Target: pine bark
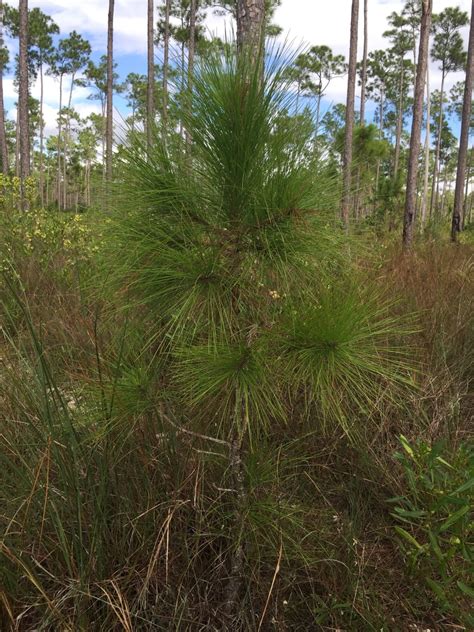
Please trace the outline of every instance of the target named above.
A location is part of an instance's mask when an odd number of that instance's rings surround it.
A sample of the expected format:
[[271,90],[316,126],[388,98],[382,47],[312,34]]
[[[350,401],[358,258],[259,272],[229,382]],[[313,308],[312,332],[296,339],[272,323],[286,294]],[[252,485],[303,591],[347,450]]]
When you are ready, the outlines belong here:
[[[190,112],[192,108],[192,95],[194,75],[195,44],[196,34],[196,21],[198,4],[198,0],[191,0],[189,19],[189,31],[188,54],[188,71],[187,88],[188,102],[187,106]],[[186,132],[186,140],[188,151],[192,142],[191,135],[187,129]]]
[[146,123],[147,135],[147,143],[148,151],[151,150],[153,139],[153,132],[155,117],[155,101],[154,97],[155,93],[154,51],[154,0],[148,0],[147,29],[148,46],[147,55],[147,119]]
[[421,131],[423,116],[423,101],[429,50],[429,39],[432,15],[432,0],[423,0],[418,61],[415,84],[413,114],[407,175],[407,181],[403,236],[403,244],[406,249],[410,248],[413,240],[414,222],[416,207],[417,179],[419,164],[419,159],[421,140]]
[[61,73],[59,80],[59,101],[58,124],[57,153],[57,206],[59,210],[61,207],[61,190],[62,192],[61,183],[61,151],[62,129],[62,108],[63,86],[63,73]]
[[168,85],[169,63],[169,53],[170,31],[170,22],[171,0],[166,0],[165,7],[165,26],[164,39],[163,62],[163,111],[162,115],[163,119],[163,132],[165,132],[166,128],[168,109]]
[[4,12],[3,2],[0,0],[0,55],[2,55],[2,59],[0,59],[0,149],[1,169],[2,173],[7,174],[9,170],[9,162],[7,140],[6,136],[5,119],[4,97],[3,86],[3,55],[4,41],[3,34]]
[[20,0],[19,5],[19,17],[20,21],[19,40],[19,103],[18,101],[20,134],[19,133],[20,149],[20,175],[23,187],[24,179],[30,175],[30,152],[29,129],[28,88],[28,0]]
[[472,94],[474,83],[474,0],[472,0],[471,15],[465,85],[463,103],[461,127],[456,179],[454,205],[452,217],[451,236],[451,240],[455,243],[462,228],[463,206],[463,197],[464,183],[466,176],[467,157],[470,125],[471,124]]
[[368,0],[364,0],[364,31],[363,54],[362,64],[361,83],[360,108],[360,124],[365,126],[365,113],[366,95],[367,73],[368,38]]
[[343,191],[341,209],[341,218],[344,226],[347,231],[349,224],[349,218],[351,191],[352,155],[354,120],[355,89],[356,79],[357,50],[358,32],[359,0],[352,0],[349,63],[345,126],[345,135],[343,161]]
[[245,47],[254,48],[258,58],[263,39],[263,35],[265,11],[265,0],[237,0],[237,45],[239,53]]
[[44,123],[43,119],[44,107],[44,81],[43,60],[41,57],[40,62],[40,130],[39,128],[40,136],[39,168],[39,184],[41,204],[44,206]]
[[397,178],[399,168],[399,164],[401,147],[401,137],[403,125],[403,109],[404,105],[403,101],[404,79],[404,74],[403,59],[401,59],[401,63],[400,80],[399,89],[400,93],[399,95],[396,130],[395,155],[394,160],[394,178]]
[[424,160],[424,176],[423,191],[421,203],[421,224],[422,230],[425,225],[427,213],[428,203],[429,177],[430,155],[430,127],[431,105],[430,98],[429,75],[429,64],[427,64],[426,73],[426,102],[427,106],[426,111],[426,125],[425,146],[424,151],[425,155]]
[[109,0],[108,25],[107,54],[107,113],[106,142],[106,179],[109,184],[112,180],[113,137],[113,59],[114,9],[114,0]]
[[442,74],[440,96],[440,109],[438,122],[437,139],[435,153],[435,158],[432,183],[432,187],[430,207],[430,216],[433,217],[433,212],[437,210],[438,205],[439,187],[439,166],[441,146],[441,139],[443,119],[443,115],[444,87],[446,75],[444,68],[443,67]]

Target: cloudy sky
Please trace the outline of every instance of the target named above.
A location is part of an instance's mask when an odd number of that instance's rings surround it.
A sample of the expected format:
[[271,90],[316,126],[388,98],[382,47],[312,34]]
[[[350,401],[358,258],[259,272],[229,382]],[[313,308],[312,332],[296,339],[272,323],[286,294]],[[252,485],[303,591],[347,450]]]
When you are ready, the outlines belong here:
[[[351,0],[284,0],[277,12],[275,22],[283,27],[285,35],[297,45],[325,44],[333,48],[335,52],[348,56]],[[57,22],[63,36],[76,29],[91,41],[96,60],[106,52],[107,0],[29,0],[30,8],[39,7]],[[115,57],[120,75],[123,79],[130,71],[144,73],[146,68],[146,0],[115,0]],[[369,0],[369,50],[386,47],[386,42],[381,35],[387,27],[387,16],[393,11],[400,11],[404,4],[403,0]],[[53,132],[58,104],[58,82],[47,76],[45,90],[46,97],[45,116],[48,132]],[[89,89],[77,88],[74,94],[74,106],[83,117],[91,112],[99,110],[97,102],[88,100]],[[325,106],[344,100],[345,80],[340,78],[332,83],[327,94]],[[15,117],[15,103],[17,98],[11,77],[7,77],[5,83],[6,104],[10,117]],[[470,11],[471,0],[434,0],[434,11],[439,12],[447,6],[459,5],[465,11]],[[210,15],[208,19],[209,32],[223,33],[223,19]],[[439,86],[439,73],[433,65],[431,81],[432,89]],[[125,114],[123,100],[117,99],[118,116]],[[448,82],[448,88],[462,75],[452,75]],[[39,86],[33,86],[33,95],[39,97]],[[467,42],[467,27],[462,34]],[[162,53],[157,49],[157,63]],[[361,28],[360,45],[361,50],[362,34]]]

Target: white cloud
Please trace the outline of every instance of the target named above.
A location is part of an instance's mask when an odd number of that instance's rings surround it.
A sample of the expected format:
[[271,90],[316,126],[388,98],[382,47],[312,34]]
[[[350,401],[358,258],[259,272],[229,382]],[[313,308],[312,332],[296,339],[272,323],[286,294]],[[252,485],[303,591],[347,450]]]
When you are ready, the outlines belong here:
[[[30,8],[39,7],[46,13],[52,16],[60,28],[62,33],[66,34],[73,30],[83,33],[90,39],[94,50],[102,53],[106,52],[107,32],[108,4],[107,0],[30,0]],[[147,4],[146,0],[116,0],[114,16],[115,48],[118,54],[141,53],[146,52],[146,26]]]
[[[276,11],[275,22],[283,27],[285,32],[296,44],[311,45],[328,45],[338,54],[343,54],[347,59],[349,52],[349,37],[351,14],[351,0],[344,0],[283,0],[281,7]],[[369,51],[388,46],[383,34],[388,28],[387,17],[394,11],[400,12],[404,5],[404,0],[368,0],[368,19]],[[330,84],[326,97],[328,101],[340,102],[345,100],[347,81],[343,78],[337,78]],[[434,0],[434,11],[438,13],[447,7],[456,4],[470,14],[471,0]],[[431,76],[430,81],[432,90],[440,87],[441,75],[435,64],[431,64]],[[363,38],[363,1],[361,0],[359,19],[359,58],[361,57]],[[448,90],[457,81],[462,79],[464,73],[452,73],[445,84]],[[461,30],[467,47],[468,28]]]
[[[275,22],[284,28],[284,36],[297,45],[327,44],[338,54],[348,55],[351,0],[283,0],[282,5],[276,12]],[[30,8],[39,7],[57,22],[64,36],[72,30],[77,30],[91,41],[95,52],[102,54],[106,51],[108,0],[29,0]],[[147,0],[115,0],[115,55],[120,67],[120,57],[132,54],[143,55],[143,64],[136,71],[143,72],[145,68]],[[393,11],[400,11],[404,4],[403,0],[368,0],[369,50],[386,47],[387,43],[382,34],[387,28],[387,16]],[[55,130],[56,113],[59,103],[59,85],[56,79],[45,76],[44,83],[46,127],[49,133]],[[88,100],[89,89],[75,87],[73,94],[73,106],[84,116],[100,110],[97,102]],[[207,24],[210,32],[222,35],[232,31],[231,21],[216,16],[209,10]],[[346,78],[339,78],[332,82],[326,96],[327,102],[340,102],[345,100]],[[434,0],[434,11],[439,12],[447,6],[458,4],[463,10],[470,11],[471,0]],[[5,78],[4,83],[5,96],[12,117],[14,111],[13,103],[18,98],[11,78]],[[432,89],[438,88],[440,83],[440,71],[432,64],[430,84]],[[462,73],[454,73],[448,77],[447,90],[456,81],[462,78]],[[362,0],[361,1],[359,40],[359,51],[362,51]],[[32,95],[39,99],[39,80],[32,88]],[[66,80],[64,87],[64,100],[67,100],[69,87]],[[467,27],[462,34],[467,41]],[[162,51],[157,51],[159,59]]]

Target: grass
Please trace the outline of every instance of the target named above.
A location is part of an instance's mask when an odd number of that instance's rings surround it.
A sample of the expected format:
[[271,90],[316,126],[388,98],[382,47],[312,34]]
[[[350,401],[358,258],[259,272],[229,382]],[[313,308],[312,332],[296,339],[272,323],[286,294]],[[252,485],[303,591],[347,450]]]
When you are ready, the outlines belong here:
[[[234,499],[226,446],[169,425],[156,410],[164,380],[152,348],[139,354],[140,323],[126,323],[124,314],[112,317],[93,295],[56,274],[62,258],[44,264],[38,279],[30,266],[20,274],[24,292],[7,300],[13,324],[4,311],[0,397],[1,401],[1,608],[5,629],[123,630],[208,629],[227,625],[222,606],[234,542],[230,537]],[[323,434],[289,425],[277,428],[246,455],[244,466],[247,490],[241,535],[246,540],[244,610],[244,629],[332,629],[363,630],[450,629],[463,624],[460,615],[441,606],[421,578],[411,572],[403,549],[398,543],[388,499],[407,493],[404,475],[395,458],[399,434],[432,442],[443,437],[452,450],[468,439],[472,413],[472,373],[471,248],[427,244],[412,255],[417,261],[400,261],[397,254],[389,254],[373,274],[382,285],[395,288],[403,299],[391,308],[394,313],[420,311],[419,331],[414,342],[424,369],[417,374],[418,390],[405,393],[407,411],[403,414],[387,399],[364,415],[358,436],[350,439],[333,424]],[[29,292],[40,282],[47,284],[47,292]],[[61,309],[51,310],[51,296]]]

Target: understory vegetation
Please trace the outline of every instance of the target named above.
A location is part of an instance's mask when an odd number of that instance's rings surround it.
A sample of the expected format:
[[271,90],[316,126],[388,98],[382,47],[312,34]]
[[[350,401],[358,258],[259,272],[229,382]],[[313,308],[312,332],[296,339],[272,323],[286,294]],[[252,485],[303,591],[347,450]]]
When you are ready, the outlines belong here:
[[340,224],[338,179],[311,149],[311,130],[281,114],[293,107],[283,55],[274,49],[264,68],[232,53],[203,60],[194,78],[192,113],[186,103],[182,115],[189,138],[168,142],[157,131],[151,148],[139,137],[120,152],[116,181],[105,209],[81,214],[41,210],[32,196],[27,212],[15,209],[15,181],[4,182],[0,225],[1,271],[0,414],[0,620],[11,630],[129,631],[166,630],[473,630],[473,542],[474,454],[472,441],[474,325],[474,252],[469,228],[456,245],[447,242],[449,231],[431,225],[405,253],[381,225],[370,221],[348,234]]

